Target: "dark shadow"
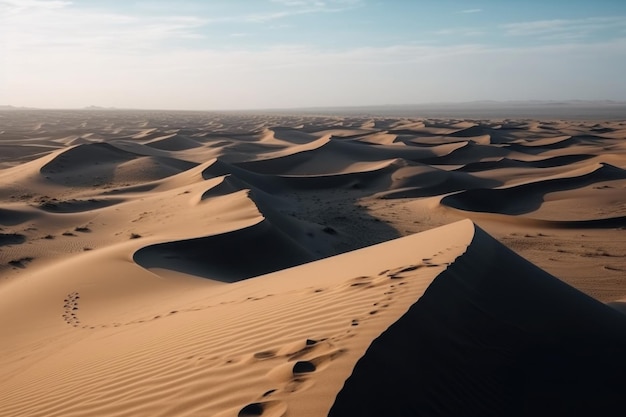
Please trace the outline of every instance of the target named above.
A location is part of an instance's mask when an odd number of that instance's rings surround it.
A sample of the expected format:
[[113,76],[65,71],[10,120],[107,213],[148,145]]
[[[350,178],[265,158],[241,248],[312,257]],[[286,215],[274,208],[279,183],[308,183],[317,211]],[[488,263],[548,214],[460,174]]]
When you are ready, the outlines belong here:
[[67,200],[47,199],[40,202],[38,207],[47,212],[66,213],[76,213],[99,209],[117,204],[124,200],[118,199],[93,199],[81,200],[75,199]]
[[93,187],[109,185],[115,182],[115,174],[121,164],[144,158],[150,158],[155,166],[142,173],[152,180],[162,179],[194,167],[197,164],[169,157],[144,155],[123,150],[109,143],[99,142],[79,145],[62,152],[40,169],[41,174],[47,179],[55,183],[67,186],[86,187]]
[[32,219],[36,217],[36,214],[16,210],[0,208],[0,225],[7,226],[14,226],[23,223]]
[[1,233],[0,234],[0,246],[19,244],[23,244],[26,240],[26,236],[20,234],[14,233],[7,234]]
[[543,180],[502,189],[475,189],[463,191],[443,198],[440,204],[465,211],[495,213],[511,215],[519,215],[529,213],[540,208],[546,194],[558,191],[563,191],[575,189],[602,182],[626,178],[626,170],[603,163],[599,168],[590,173],[581,176]]
[[163,268],[224,282],[232,283],[312,261],[316,259],[312,254],[292,241],[288,237],[265,221],[255,225],[231,232],[213,236],[163,243],[142,248],[134,254],[134,261],[145,268]]

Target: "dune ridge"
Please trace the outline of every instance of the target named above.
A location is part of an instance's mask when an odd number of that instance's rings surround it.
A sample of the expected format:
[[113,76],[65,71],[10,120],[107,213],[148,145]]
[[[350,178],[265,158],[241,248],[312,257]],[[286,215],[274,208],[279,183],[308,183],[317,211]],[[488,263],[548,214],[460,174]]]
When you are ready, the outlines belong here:
[[465,253],[435,279],[417,303],[403,316],[374,341],[360,360],[336,400],[328,416],[365,415],[476,415],[489,416],[512,415],[519,416],[542,415],[565,416],[610,415],[622,405],[626,367],[620,359],[626,350],[626,316],[570,287],[514,254],[477,227],[474,236]]

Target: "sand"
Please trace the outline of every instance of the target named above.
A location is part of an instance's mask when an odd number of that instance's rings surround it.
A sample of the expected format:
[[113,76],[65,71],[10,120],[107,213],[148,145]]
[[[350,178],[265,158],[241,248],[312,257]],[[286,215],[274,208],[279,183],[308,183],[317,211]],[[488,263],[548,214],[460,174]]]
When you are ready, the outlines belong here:
[[618,120],[440,119],[434,118],[127,111],[70,111],[16,110],[0,112],[0,416],[312,416],[606,415],[621,406],[626,386],[626,233],[626,122]]

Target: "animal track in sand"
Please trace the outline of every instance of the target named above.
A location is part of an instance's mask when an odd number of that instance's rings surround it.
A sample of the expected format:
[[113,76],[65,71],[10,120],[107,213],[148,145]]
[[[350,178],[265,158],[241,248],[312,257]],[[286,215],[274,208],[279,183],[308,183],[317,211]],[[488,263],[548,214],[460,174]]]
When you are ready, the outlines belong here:
[[272,358],[276,356],[276,352],[274,351],[263,351],[259,352],[256,352],[253,356],[255,359],[260,360],[268,359]]
[[77,328],[80,322],[75,312],[78,311],[78,304],[79,296],[78,292],[73,292],[68,294],[64,300],[62,317],[67,324]]
[[356,287],[361,287],[365,289],[369,289],[378,286],[383,285],[388,282],[387,276],[377,275],[379,276],[359,276],[351,279],[347,281],[345,285],[351,288]]
[[307,389],[313,385],[314,381],[310,379],[310,375],[322,371],[338,356],[346,351],[342,349],[337,349],[334,345],[325,339],[305,339],[278,348],[256,352],[252,355],[255,360],[270,360],[282,362],[270,370],[267,375],[268,379],[278,383],[275,387],[264,392],[255,400],[245,405],[238,410],[234,409],[227,414],[224,413],[218,416],[234,415],[234,411],[238,417],[250,417],[254,416],[271,417],[281,417],[285,415],[288,409],[286,402],[280,400],[281,396]]
[[332,340],[339,340],[351,336],[353,328],[365,323],[369,320],[376,319],[381,310],[390,307],[395,298],[407,290],[406,286],[410,279],[416,276],[422,268],[447,266],[450,262],[438,263],[434,262],[435,258],[443,254],[443,252],[430,258],[423,258],[421,263],[400,267],[394,269],[381,271],[377,276],[361,276],[353,278],[343,285],[350,289],[354,288],[371,289],[378,287],[383,287],[382,297],[375,301],[371,306],[378,307],[350,320],[349,328],[343,333],[345,334]]
[[[158,314],[148,317],[140,318],[123,323],[117,322],[86,325],[80,326],[81,328],[86,329],[117,327],[141,324],[173,316],[180,313],[201,311],[210,309],[217,306],[213,305],[207,305],[201,306],[183,308],[169,311],[169,312]],[[64,301],[64,312],[62,316],[65,321],[75,327],[79,327],[80,322],[76,317],[75,311],[78,310],[78,305],[76,300],[78,299],[78,292],[73,292],[68,295]],[[221,302],[220,305],[232,304],[257,301],[261,300],[265,298],[274,296],[274,294],[265,294],[267,295],[256,297],[248,297],[243,300],[234,300],[226,302]],[[68,303],[68,299],[72,304],[73,310],[66,311],[66,306]]]
[[406,276],[405,275],[401,275],[402,273],[411,272],[423,267],[427,265],[412,265],[407,267],[403,268],[396,272],[386,275],[391,279],[399,279],[406,278]]
[[26,269],[25,268],[28,263],[33,261],[35,259],[32,257],[22,257],[22,258],[9,261],[8,264],[14,268]]
[[241,409],[237,415],[239,417],[256,417],[260,416],[265,417],[279,417],[284,416],[287,410],[287,406],[284,402],[280,401],[265,401],[259,402],[251,403],[245,406]]

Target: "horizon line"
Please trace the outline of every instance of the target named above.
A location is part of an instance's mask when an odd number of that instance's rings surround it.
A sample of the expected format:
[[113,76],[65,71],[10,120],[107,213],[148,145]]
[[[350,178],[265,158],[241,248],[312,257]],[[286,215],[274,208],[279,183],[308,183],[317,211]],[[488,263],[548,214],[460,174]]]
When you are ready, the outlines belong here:
[[316,105],[310,106],[276,107],[234,108],[212,109],[159,108],[147,108],[89,105],[78,107],[46,107],[20,106],[9,104],[0,104],[0,110],[53,110],[94,111],[98,110],[105,111],[161,111],[184,112],[224,112],[297,111],[332,110],[342,110],[374,109],[378,108],[385,109],[394,108],[398,109],[416,107],[422,108],[430,106],[458,106],[498,104],[521,105],[551,105],[555,106],[584,105],[609,105],[613,106],[626,105],[626,100],[600,99],[568,99],[564,100],[554,99],[539,100],[535,99],[522,100],[518,99],[502,100],[481,99],[469,101],[450,101],[391,104],[335,105]]

